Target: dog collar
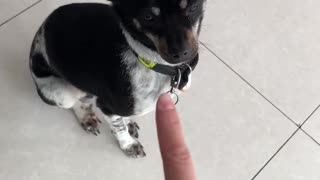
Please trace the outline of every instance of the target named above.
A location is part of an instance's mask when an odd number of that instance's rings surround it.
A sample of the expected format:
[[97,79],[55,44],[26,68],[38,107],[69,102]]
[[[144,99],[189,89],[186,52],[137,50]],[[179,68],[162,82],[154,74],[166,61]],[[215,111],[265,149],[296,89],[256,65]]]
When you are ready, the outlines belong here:
[[170,92],[173,93],[174,89],[178,89],[183,91],[186,86],[188,86],[188,82],[190,81],[192,71],[194,70],[198,63],[199,58],[199,54],[191,61],[187,63],[181,64],[183,65],[174,66],[170,66],[162,64],[156,63],[145,58],[140,56],[133,50],[133,51],[139,62],[147,68],[152,70],[158,73],[170,76],[171,78],[171,86],[172,88]]
[[173,66],[163,65],[165,64],[159,64],[144,58],[138,55],[136,55],[139,62],[147,68],[151,69],[159,73],[164,74],[170,76],[175,76],[177,73],[177,67]]

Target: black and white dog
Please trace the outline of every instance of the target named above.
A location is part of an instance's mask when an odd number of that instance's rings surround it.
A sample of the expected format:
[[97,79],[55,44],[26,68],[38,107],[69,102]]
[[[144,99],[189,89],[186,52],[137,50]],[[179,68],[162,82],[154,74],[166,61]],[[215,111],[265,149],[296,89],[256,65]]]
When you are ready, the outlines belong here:
[[98,128],[99,120],[91,107],[95,105],[100,109],[118,141],[121,149],[130,157],[144,157],[145,153],[141,144],[137,141],[139,128],[136,123],[130,120],[130,116],[142,115],[153,110],[157,99],[162,93],[182,90],[189,86],[191,72],[198,63],[198,37],[203,17],[204,6],[205,0],[114,0],[109,4],[88,3],[72,4],[63,6],[54,11],[45,21],[36,34],[31,50],[30,59],[30,67],[39,95],[46,103],[68,109],[72,109],[81,124],[86,131],[95,134],[100,133]]

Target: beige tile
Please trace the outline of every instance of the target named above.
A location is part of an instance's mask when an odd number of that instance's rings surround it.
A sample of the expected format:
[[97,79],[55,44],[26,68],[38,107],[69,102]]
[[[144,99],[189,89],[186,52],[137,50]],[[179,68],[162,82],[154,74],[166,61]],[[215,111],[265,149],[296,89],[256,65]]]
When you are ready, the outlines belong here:
[[320,164],[320,147],[316,144],[308,137],[303,133],[300,130],[293,138],[284,148],[274,159],[262,172],[259,176],[257,176],[256,180],[316,180],[320,180],[320,174],[319,170]]
[[234,0],[208,0],[207,17],[204,24],[202,37],[202,41],[207,45],[275,104],[298,123],[304,120],[318,104],[320,101],[320,63],[319,59],[320,53],[320,19],[318,18],[320,14],[320,1],[316,0],[308,0],[304,1],[296,0],[271,0],[267,1],[259,0],[248,0],[244,1]]
[[1,0],[0,3],[0,24],[12,17],[26,8],[34,3],[38,1],[39,0]]
[[[1,116],[0,121],[0,179],[20,180],[55,179],[77,180],[88,179],[110,179],[114,180],[133,179],[163,179],[153,114],[137,119],[141,127],[141,140],[147,152],[147,158],[137,160],[127,158],[121,153],[116,144],[109,134],[109,130],[104,126],[102,134],[97,137],[86,134],[76,122],[70,112],[45,105],[36,95],[30,76],[28,68],[28,55],[32,38],[37,28],[48,13],[62,2],[45,1],[0,29],[0,81],[2,85],[0,89],[0,112]],[[294,126],[276,110],[224,66],[212,55],[202,48],[201,62],[195,73],[192,89],[182,97],[178,106],[183,123],[186,139],[193,155],[199,180],[216,179],[230,180],[239,179],[249,179],[277,149],[294,130]],[[24,23],[28,21],[28,27]]]

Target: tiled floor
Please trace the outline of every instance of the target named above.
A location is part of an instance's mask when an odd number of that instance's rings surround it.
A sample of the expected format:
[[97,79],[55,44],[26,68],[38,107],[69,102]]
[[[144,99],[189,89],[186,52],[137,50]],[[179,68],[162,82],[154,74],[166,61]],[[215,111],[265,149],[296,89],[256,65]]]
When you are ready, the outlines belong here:
[[[320,180],[320,110],[316,109],[320,101],[320,45],[320,27],[319,14],[320,2],[316,0],[271,0],[267,1],[257,0],[208,0],[206,17],[201,38],[201,62],[195,73],[191,91],[183,96],[178,106],[183,122],[186,139],[193,155],[199,180],[247,180],[251,179],[264,180]],[[0,108],[0,180],[89,180],[108,179],[112,180],[137,179],[163,180],[160,157],[158,148],[153,113],[137,120],[141,127],[141,140],[147,152],[147,157],[142,159],[128,159],[119,150],[106,127],[99,137],[87,135],[79,126],[70,112],[44,105],[35,93],[28,69],[28,54],[32,38],[37,28],[48,14],[59,5],[80,1],[74,0],[43,0],[34,5],[35,0],[1,0],[0,5],[0,41]]]

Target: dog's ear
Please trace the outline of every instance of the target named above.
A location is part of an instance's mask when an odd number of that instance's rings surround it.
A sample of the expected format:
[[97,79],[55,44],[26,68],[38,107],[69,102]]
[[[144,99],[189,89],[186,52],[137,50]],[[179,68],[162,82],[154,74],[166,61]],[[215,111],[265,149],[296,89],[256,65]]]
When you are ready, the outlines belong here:
[[115,5],[119,4],[122,0],[106,0],[106,3],[111,5]]
[[107,0],[105,1],[110,2],[114,4],[117,3],[117,4],[122,3],[124,3],[129,2],[134,0]]
[[106,3],[114,4],[118,4],[123,0],[105,0],[108,2]]
[[116,1],[119,1],[117,0],[106,0],[108,4],[109,3],[112,3]]

